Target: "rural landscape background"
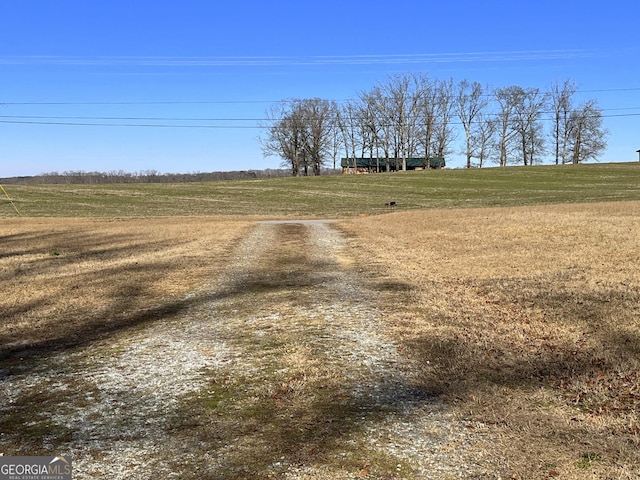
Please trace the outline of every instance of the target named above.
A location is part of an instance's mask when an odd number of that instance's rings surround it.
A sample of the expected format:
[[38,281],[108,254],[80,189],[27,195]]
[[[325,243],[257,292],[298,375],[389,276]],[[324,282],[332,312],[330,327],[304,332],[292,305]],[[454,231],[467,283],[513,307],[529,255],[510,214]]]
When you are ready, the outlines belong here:
[[[251,179],[196,183],[80,185],[9,185],[1,204],[0,380],[7,387],[0,409],[0,449],[5,455],[73,453],[79,478],[145,478],[151,472],[194,478],[608,478],[633,479],[640,468],[640,165],[627,163],[409,172],[373,175]],[[191,351],[219,361],[188,376],[175,361]],[[152,401],[170,390],[159,375],[184,388],[155,410]],[[145,445],[144,438],[161,438],[169,451]],[[333,224],[303,225],[303,219],[334,219]],[[126,358],[144,359],[144,371],[136,370]],[[115,378],[136,382],[121,391]],[[271,219],[294,221],[288,224],[259,224]],[[135,406],[136,412],[119,410],[118,405]],[[140,357],[146,344],[154,354]],[[166,340],[150,340],[153,331]],[[224,351],[214,346],[224,338]]]
[[394,2],[212,0],[167,1],[1,0],[0,45],[0,459],[20,455],[70,455],[75,479],[146,480],[150,478],[335,480],[372,479],[637,479],[640,468],[640,149],[640,41],[635,4],[621,0],[594,7],[579,0]]

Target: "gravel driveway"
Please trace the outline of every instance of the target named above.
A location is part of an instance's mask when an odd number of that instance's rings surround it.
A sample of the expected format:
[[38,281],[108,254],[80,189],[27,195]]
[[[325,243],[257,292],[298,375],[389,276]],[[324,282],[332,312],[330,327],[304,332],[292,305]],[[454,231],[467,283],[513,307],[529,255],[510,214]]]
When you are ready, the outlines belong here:
[[[412,366],[385,334],[384,316],[376,306],[376,294],[349,261],[346,239],[327,222],[259,222],[239,246],[223,277],[215,279],[187,297],[190,307],[176,318],[160,319],[145,327],[123,332],[81,350],[57,354],[4,376],[0,371],[0,415],[10,416],[28,400],[46,392],[39,415],[32,420],[34,427],[46,424],[51,431],[42,450],[73,455],[75,479],[222,478],[376,478],[376,458],[393,459],[396,470],[386,467],[384,478],[486,478],[482,474],[482,427],[455,420],[438,400],[429,396],[412,375]],[[316,449],[305,454],[274,449],[271,456],[268,443],[278,434],[259,422],[250,429],[226,412],[217,424],[194,411],[191,436],[185,422],[190,407],[216,390],[215,379],[241,378],[246,392],[238,404],[276,398],[285,377],[289,409],[294,393],[303,401],[319,394],[308,390],[312,381],[305,377],[305,369],[315,372],[317,383],[331,378],[331,396],[350,408],[341,423],[319,427],[318,415],[303,428],[333,436],[330,444],[311,437]],[[341,467],[340,455],[354,456],[365,450],[372,460],[358,463],[352,458]],[[0,444],[19,442],[18,432],[2,431]],[[209,431],[219,430],[215,441],[201,435],[205,422]],[[251,458],[260,458],[260,466],[254,466]]]

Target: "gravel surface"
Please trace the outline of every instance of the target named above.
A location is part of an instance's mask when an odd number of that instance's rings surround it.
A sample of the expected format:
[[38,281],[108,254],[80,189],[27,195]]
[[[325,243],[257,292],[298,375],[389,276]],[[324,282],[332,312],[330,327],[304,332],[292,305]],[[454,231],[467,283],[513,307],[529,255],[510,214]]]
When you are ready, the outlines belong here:
[[[10,415],[28,396],[44,392],[55,401],[45,402],[34,423],[49,420],[52,430],[71,432],[65,437],[52,433],[42,449],[73,456],[75,479],[184,478],[169,459],[179,451],[182,465],[199,464],[208,478],[229,478],[228,460],[243,449],[233,443],[204,455],[206,444],[190,457],[179,437],[172,436],[171,420],[186,399],[208,388],[207,376],[216,371],[220,376],[243,375],[249,383],[259,370],[260,356],[240,341],[266,334],[274,324],[295,319],[287,328],[299,329],[310,349],[322,349],[324,362],[344,379],[345,396],[362,407],[357,429],[352,429],[336,440],[347,446],[363,439],[368,448],[400,461],[393,478],[493,478],[482,473],[486,459],[479,455],[486,431],[482,425],[469,425],[453,418],[444,405],[421,390],[413,377],[411,364],[385,335],[383,314],[375,307],[374,295],[354,270],[344,266],[347,249],[346,240],[328,223],[315,221],[302,224],[309,263],[316,266],[313,272],[314,299],[288,305],[287,310],[262,304],[249,316],[239,302],[262,302],[253,294],[250,300],[241,292],[258,274],[256,268],[275,247],[284,224],[275,222],[257,224],[238,249],[225,274],[189,296],[192,306],[177,318],[161,319],[147,326],[119,334],[82,350],[51,355],[35,364],[17,366],[10,372],[0,372],[0,415]],[[292,479],[369,477],[365,465],[360,472],[339,472],[323,463],[299,464],[275,458],[269,476]],[[1,432],[0,445],[17,441],[18,433]],[[250,473],[234,472],[234,478],[264,478]]]

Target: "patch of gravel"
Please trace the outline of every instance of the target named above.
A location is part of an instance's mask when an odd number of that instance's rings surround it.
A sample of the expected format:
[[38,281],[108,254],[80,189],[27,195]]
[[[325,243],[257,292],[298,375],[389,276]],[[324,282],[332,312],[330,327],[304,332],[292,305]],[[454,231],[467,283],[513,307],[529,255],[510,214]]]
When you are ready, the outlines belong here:
[[[335,269],[333,277],[325,285],[333,300],[315,306],[324,316],[332,338],[326,345],[334,351],[335,357],[348,360],[342,367],[353,382],[352,397],[357,398],[365,396],[360,402],[385,413],[383,419],[378,415],[363,418],[364,433],[370,447],[405,461],[413,467],[411,478],[432,479],[455,478],[484,478],[486,459],[478,456],[477,444],[484,441],[482,434],[485,425],[471,425],[455,420],[443,404],[417,387],[414,377],[415,367],[384,334],[383,313],[376,308],[371,300],[373,294],[364,289],[365,282],[354,272],[344,269]],[[344,237],[326,224],[309,225],[315,247],[314,254],[320,260],[330,251],[346,253],[347,246]],[[313,472],[307,469],[288,478],[313,478]]]
[[[251,377],[251,354],[224,341],[240,322],[218,317],[229,285],[240,285],[251,276],[252,270],[275,240],[279,224],[258,224],[239,246],[224,276],[190,295],[193,305],[176,319],[157,321],[149,326],[119,335],[76,352],[55,354],[39,363],[0,376],[0,415],[11,415],[15,405],[34,391],[67,398],[52,411],[41,411],[41,417],[49,417],[53,425],[73,431],[72,439],[63,445],[52,443],[43,446],[54,454],[71,454],[74,462],[74,479],[97,478],[121,479],[162,477],[179,478],[177,474],[159,460],[177,449],[167,430],[169,419],[177,410],[184,398],[208,387],[203,372],[215,370],[223,372],[240,372]],[[414,386],[413,367],[384,334],[383,314],[376,309],[358,274],[340,266],[339,255],[344,255],[347,247],[345,239],[327,223],[313,222],[306,225],[310,260],[325,266],[316,273],[322,278],[316,300],[295,313],[303,329],[305,322],[322,325],[319,336],[309,340],[323,347],[333,365],[348,381],[349,395],[376,415],[364,412],[360,421],[362,429],[348,434],[341,441],[348,443],[364,432],[369,447],[411,465],[413,478],[478,478],[482,477],[484,458],[477,458],[478,444],[483,442],[483,425],[475,425],[473,429],[452,417],[443,405]],[[273,465],[284,479],[333,478],[323,465],[283,465]],[[245,329],[279,322],[279,312],[271,312],[261,316],[241,319]],[[11,432],[1,432],[0,445],[19,442]],[[212,471],[220,458],[208,457],[198,461],[210,462]],[[405,478],[399,470],[397,478]]]
[[[41,412],[42,417],[48,417],[56,429],[65,428],[73,432],[73,441],[67,445],[46,444],[42,447],[54,454],[63,453],[72,455],[74,464],[74,478],[135,478],[135,471],[144,471],[150,465],[157,472],[157,459],[153,455],[162,451],[168,416],[175,411],[182,397],[203,388],[202,372],[206,369],[221,368],[233,360],[233,354],[215,336],[214,332],[191,320],[198,313],[193,309],[177,321],[158,321],[153,326],[114,338],[77,352],[53,355],[34,370],[31,368],[16,372],[4,379],[0,396],[0,415],[10,415],[12,406],[23,396],[45,391],[49,397],[66,398],[55,410]],[[14,440],[10,433],[4,431],[0,439],[0,449],[3,441]]]

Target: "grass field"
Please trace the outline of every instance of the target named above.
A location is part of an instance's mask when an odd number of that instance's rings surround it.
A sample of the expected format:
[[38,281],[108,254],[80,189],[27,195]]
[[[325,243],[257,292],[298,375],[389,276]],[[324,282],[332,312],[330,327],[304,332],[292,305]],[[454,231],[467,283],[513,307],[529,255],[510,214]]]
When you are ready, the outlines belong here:
[[53,344],[59,347],[81,346],[105,334],[152,321],[154,317],[180,311],[183,297],[220,270],[235,241],[246,231],[248,223],[236,220],[175,218],[170,221],[159,219],[112,221],[99,221],[83,219],[33,219],[16,218],[3,220],[0,235],[0,320],[0,360],[27,345],[47,352]]
[[[385,311],[389,332],[404,354],[414,362],[425,389],[446,401],[459,418],[488,427],[495,441],[489,457],[514,479],[637,478],[640,462],[640,164],[496,169],[166,185],[43,186],[11,186],[8,190],[23,216],[19,218],[7,200],[0,204],[0,366],[8,369],[27,345],[36,354],[50,348],[84,347],[96,339],[181,312],[186,295],[220,273],[239,240],[245,236],[255,217],[346,217],[338,226],[348,237],[352,250],[352,266],[372,280],[395,288],[373,300]],[[28,421],[29,409],[14,418],[3,418],[0,432]],[[397,211],[388,213],[383,204],[391,199],[399,202]],[[38,432],[28,441],[37,442]]]
[[356,260],[371,269],[370,277],[406,286],[399,298],[387,303],[389,326],[410,357],[420,366],[424,385],[456,407],[462,417],[490,425],[495,435],[494,461],[506,464],[513,478],[636,478],[640,468],[640,261],[640,202],[624,202],[444,211],[405,212],[350,221],[341,225],[352,238]]
[[[640,163],[598,164],[572,166],[549,166],[410,172],[393,174],[289,178],[173,184],[54,185],[10,186],[8,191],[22,215],[32,217],[135,217],[233,215],[300,216],[337,218],[385,212],[385,203],[394,200],[401,210],[432,208],[484,207],[627,200],[640,199]],[[5,197],[0,202],[0,216],[14,217],[17,213]]]

